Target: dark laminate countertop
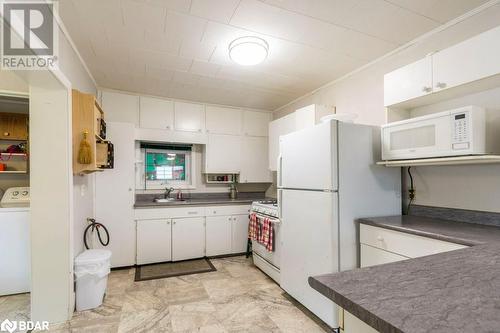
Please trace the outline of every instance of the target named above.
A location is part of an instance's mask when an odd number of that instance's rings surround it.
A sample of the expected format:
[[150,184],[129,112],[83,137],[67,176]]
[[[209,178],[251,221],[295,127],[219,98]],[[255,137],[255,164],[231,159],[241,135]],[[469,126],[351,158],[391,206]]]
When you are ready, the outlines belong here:
[[222,205],[231,205],[246,204],[250,205],[254,201],[260,199],[241,198],[243,199],[217,198],[212,199],[208,198],[202,198],[198,199],[187,199],[184,201],[174,201],[162,203],[158,203],[151,200],[145,201],[136,201],[133,208],[154,208],[171,207],[194,206],[199,206]]
[[488,243],[494,241],[500,241],[500,228],[496,227],[463,222],[457,222],[446,220],[423,217],[415,216],[395,216],[358,219],[360,223],[394,230],[417,235],[470,246]]
[[309,278],[310,285],[324,295],[380,332],[432,333],[451,332],[500,332],[500,228],[412,216],[397,216],[393,217],[362,219],[361,223],[472,246],[468,248],[449,252],[366,268]]

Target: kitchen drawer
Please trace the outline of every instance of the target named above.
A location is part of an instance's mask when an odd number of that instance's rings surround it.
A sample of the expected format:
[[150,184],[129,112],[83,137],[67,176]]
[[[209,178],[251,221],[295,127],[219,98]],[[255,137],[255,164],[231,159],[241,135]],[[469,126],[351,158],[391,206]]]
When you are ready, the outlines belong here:
[[156,219],[174,218],[191,217],[201,217],[205,216],[205,207],[166,207],[162,208],[154,208],[134,209],[135,219],[139,220]]
[[465,248],[466,246],[415,235],[377,227],[361,224],[360,225],[360,243],[391,252],[407,257],[414,258],[449,251]]
[[360,268],[384,264],[409,259],[408,257],[403,256],[387,251],[364,244],[360,244]]
[[206,207],[206,216],[219,216],[236,215],[240,215],[249,214],[250,212],[250,205],[229,205],[225,206],[214,206]]

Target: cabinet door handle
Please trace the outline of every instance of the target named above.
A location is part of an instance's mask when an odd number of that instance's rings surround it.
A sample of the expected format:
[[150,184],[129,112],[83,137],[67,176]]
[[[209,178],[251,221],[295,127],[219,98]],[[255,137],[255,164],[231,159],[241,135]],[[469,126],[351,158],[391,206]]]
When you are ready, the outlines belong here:
[[166,129],[170,129],[170,126],[166,126]]
[[176,223],[174,220],[173,224],[175,225]]
[[381,241],[380,242],[384,241],[384,238],[381,236],[377,236],[377,241]]
[[437,82],[436,84],[436,88],[442,89],[446,88],[447,84],[446,86],[446,83],[442,82]]
[[167,221],[167,225],[170,225],[170,221]]
[[8,132],[4,132],[3,135],[6,136],[10,136],[10,133]]
[[424,86],[422,89],[422,91],[428,93],[432,91],[432,89],[433,88]]

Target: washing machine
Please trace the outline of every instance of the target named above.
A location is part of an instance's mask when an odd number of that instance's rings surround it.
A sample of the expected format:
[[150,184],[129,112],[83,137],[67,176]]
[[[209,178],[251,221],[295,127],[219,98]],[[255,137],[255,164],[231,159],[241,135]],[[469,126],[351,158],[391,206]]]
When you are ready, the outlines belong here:
[[29,188],[21,187],[7,189],[0,202],[0,261],[2,274],[0,274],[0,296],[29,292],[30,290],[30,268],[31,264],[30,251]]

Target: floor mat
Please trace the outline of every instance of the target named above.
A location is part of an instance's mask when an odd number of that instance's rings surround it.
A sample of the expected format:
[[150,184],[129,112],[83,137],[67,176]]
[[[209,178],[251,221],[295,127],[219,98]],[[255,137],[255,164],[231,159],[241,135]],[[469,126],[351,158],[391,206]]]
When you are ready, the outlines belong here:
[[135,281],[140,281],[173,277],[177,276],[195,274],[207,272],[216,271],[216,269],[208,258],[204,258],[202,259],[198,259],[169,263],[150,264],[146,265],[137,266],[135,277]]

